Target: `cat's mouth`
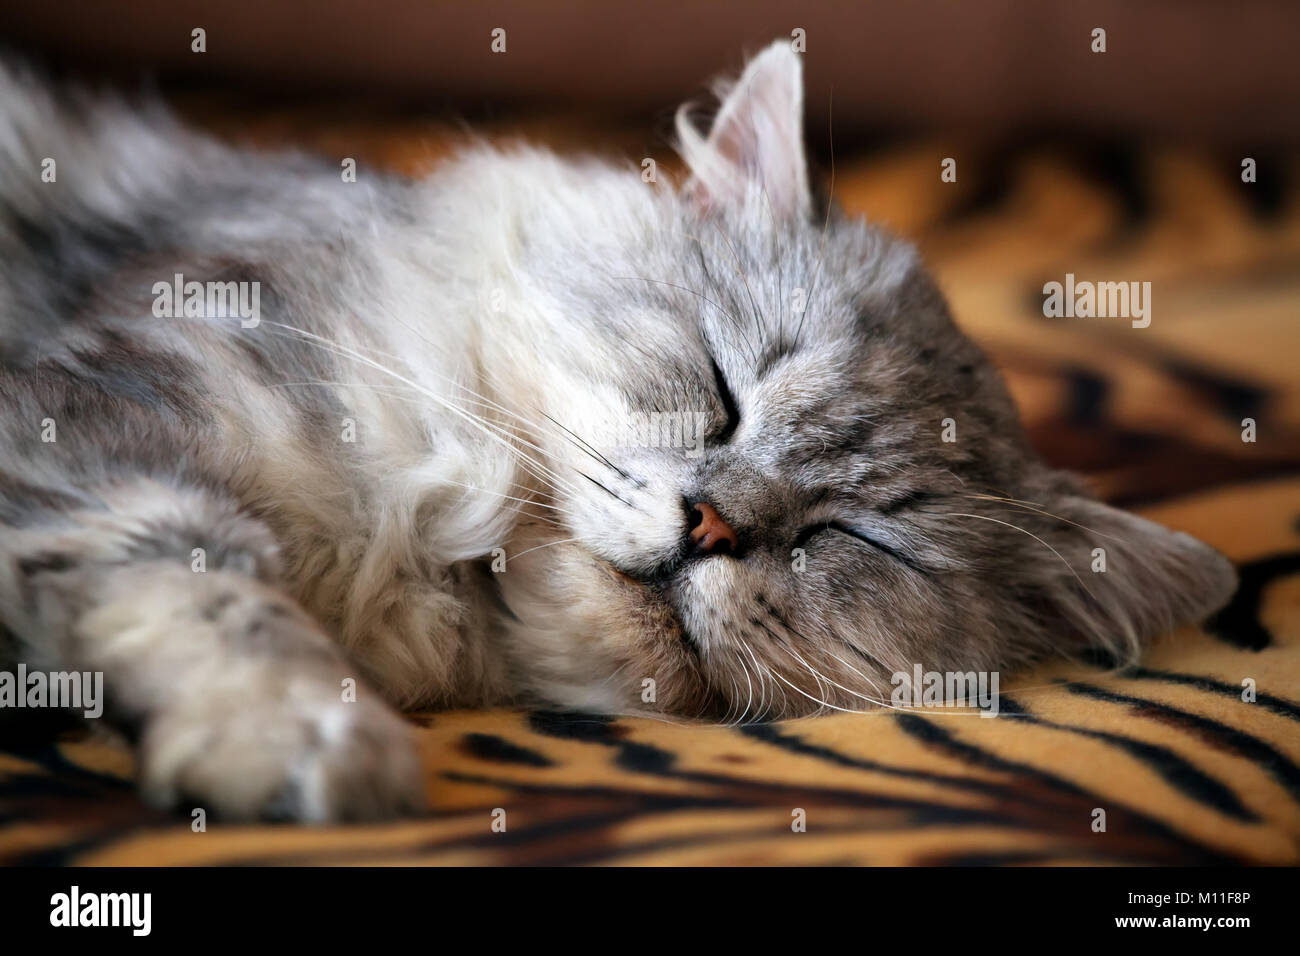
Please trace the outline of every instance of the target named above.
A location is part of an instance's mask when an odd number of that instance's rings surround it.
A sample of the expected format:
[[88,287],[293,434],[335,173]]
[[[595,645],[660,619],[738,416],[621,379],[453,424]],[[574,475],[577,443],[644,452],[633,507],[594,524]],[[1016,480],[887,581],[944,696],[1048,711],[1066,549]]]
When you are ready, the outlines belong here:
[[690,631],[678,606],[680,595],[676,577],[684,562],[679,558],[660,567],[650,574],[639,574],[621,569],[612,562],[600,558],[613,578],[622,586],[634,589],[644,598],[649,598],[669,611],[684,644],[694,653],[698,653],[702,645]]

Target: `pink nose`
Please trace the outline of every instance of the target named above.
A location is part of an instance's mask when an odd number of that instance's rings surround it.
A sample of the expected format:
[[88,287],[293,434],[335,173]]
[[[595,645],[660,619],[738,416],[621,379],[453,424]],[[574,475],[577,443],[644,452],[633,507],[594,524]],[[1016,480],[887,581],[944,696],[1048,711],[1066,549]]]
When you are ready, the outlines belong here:
[[738,543],[736,532],[713,507],[706,503],[694,503],[692,518],[698,515],[699,520],[689,534],[699,549],[710,554],[728,554],[734,551]]

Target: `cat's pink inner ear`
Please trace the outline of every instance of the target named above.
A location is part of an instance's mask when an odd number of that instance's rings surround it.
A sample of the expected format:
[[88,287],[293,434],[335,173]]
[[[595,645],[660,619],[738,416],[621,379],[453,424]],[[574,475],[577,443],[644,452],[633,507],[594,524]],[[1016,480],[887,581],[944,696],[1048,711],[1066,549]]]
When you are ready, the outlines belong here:
[[705,206],[740,203],[757,184],[777,215],[806,219],[811,205],[802,132],[803,88],[801,59],[786,41],[777,41],[752,60],[738,81],[728,88],[707,140],[700,137],[682,110],[678,115],[678,132],[682,153],[694,176],[687,193]]

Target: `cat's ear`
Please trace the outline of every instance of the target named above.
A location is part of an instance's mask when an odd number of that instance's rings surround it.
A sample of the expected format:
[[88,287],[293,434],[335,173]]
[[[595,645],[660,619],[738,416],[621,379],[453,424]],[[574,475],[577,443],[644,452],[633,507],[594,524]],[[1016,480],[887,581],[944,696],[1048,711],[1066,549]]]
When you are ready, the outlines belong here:
[[1193,537],[1081,495],[1070,494],[1051,502],[1048,508],[1056,517],[1042,538],[1058,555],[1043,555],[1040,573],[1046,575],[1047,615],[1043,625],[1051,629],[1053,620],[1064,624],[1069,633],[1059,636],[1106,650],[1119,662],[1131,662],[1148,640],[1184,624],[1199,623],[1226,604],[1237,587],[1237,576],[1231,563],[1220,553]]
[[722,104],[706,140],[690,122],[688,105],[678,111],[676,124],[680,151],[693,176],[686,189],[694,199],[711,207],[741,202],[754,184],[761,187],[776,216],[808,218],[811,202],[802,132],[803,88],[801,60],[788,41],[777,41],[751,60],[737,83],[717,88]]

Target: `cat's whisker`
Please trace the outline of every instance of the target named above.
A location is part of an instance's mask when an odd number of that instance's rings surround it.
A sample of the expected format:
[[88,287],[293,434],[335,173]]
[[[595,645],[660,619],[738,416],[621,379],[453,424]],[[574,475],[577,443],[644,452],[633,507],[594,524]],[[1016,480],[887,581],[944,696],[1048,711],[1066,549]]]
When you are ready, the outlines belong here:
[[765,671],[751,647],[743,638],[737,636],[737,640],[749,656],[754,665],[756,674],[759,679],[760,688],[759,715],[767,713],[767,684],[770,679],[770,675],[764,681]]
[[[727,678],[731,688],[731,694],[721,692],[724,700],[727,704],[727,708],[719,721],[725,726],[733,726],[732,717],[739,705],[740,696],[739,685],[733,670],[728,669],[723,672]],[[700,646],[702,662],[706,662],[716,654],[716,648],[711,648],[711,644],[705,643]]]
[[395,394],[403,390],[411,391],[406,386],[396,385],[388,386],[371,383],[355,382],[305,381],[301,382],[285,382],[266,384],[260,386],[266,389],[297,387],[361,388],[367,388],[388,393],[389,399],[411,405],[420,406],[426,404],[417,396]]
[[[511,417],[532,429],[541,433],[556,435],[555,430],[548,429],[536,422],[526,418],[518,412],[490,399],[466,385],[451,379],[446,379],[449,383],[467,393],[475,399],[475,404],[484,405]],[[602,456],[595,455],[587,451],[590,456],[616,470],[620,470]],[[563,461],[544,449],[538,448],[543,453],[558,461]],[[551,416],[541,413],[550,421],[562,428]],[[570,436],[578,437],[567,428],[563,430]],[[485,373],[491,381],[493,377],[489,374]],[[587,448],[593,447],[584,442]],[[626,473],[619,472],[627,477]]]
[[[813,667],[791,647],[782,645],[786,651],[794,657],[813,678],[817,685],[818,692],[824,697],[831,696],[827,691],[826,685],[830,685],[859,698],[870,701],[870,698],[846,688],[829,678]],[[823,706],[832,706],[823,700]]]
[[732,674],[728,671],[728,679],[731,689],[731,693],[723,696],[727,703],[727,708],[720,721],[722,725],[727,727],[736,726],[733,722],[733,716],[739,706],[740,694],[738,682]]
[[[612,462],[588,442],[544,412],[540,413],[562,431],[562,433],[547,429],[502,406],[483,397],[482,400],[499,409],[504,413],[511,415],[537,430],[565,440],[595,461],[611,469],[626,480],[633,480],[630,474]],[[530,446],[557,463],[573,468],[568,462],[546,449],[530,443]],[[637,510],[630,502],[621,499],[630,508]]]
[[530,458],[512,442],[505,439],[496,433],[499,427],[473,414],[446,398],[359,352],[341,344],[297,327],[267,320],[264,324],[278,327],[300,336],[327,351],[350,358],[396,379],[478,429],[503,446],[520,461],[539,469],[555,483],[571,491],[575,490],[567,482],[544,465]]
[[[731,295],[732,310],[723,310],[723,314],[730,320],[731,327],[748,350],[751,368],[757,368],[760,351],[750,337],[747,329],[737,313],[741,311],[740,306]],[[724,287],[720,286],[713,278],[708,265],[703,242],[698,236],[683,232],[682,235],[691,240],[695,245],[697,260],[701,271],[710,285],[722,292]]]
[[[776,691],[780,690],[782,697],[782,711],[788,708],[789,699],[785,690],[776,683],[774,670],[770,665],[765,667],[761,663],[750,645],[737,635],[737,639],[753,661],[757,672],[767,680],[759,682],[765,688],[770,686],[772,706],[776,705]],[[765,715],[772,712],[766,703],[766,689],[760,701],[761,714]]]
[[1018,531],[1036,540],[1054,554],[1066,567],[1074,577],[1081,587],[1094,601],[1098,600],[1082,579],[1060,552],[1038,536],[1021,527],[1010,522],[988,516],[965,513],[948,512],[944,513],[944,517],[965,517],[994,522]]
[[[758,680],[759,694],[759,708],[762,708],[763,702],[762,691],[763,693],[763,683],[761,669],[758,665],[758,659],[754,657],[754,653],[745,642],[745,641],[737,637],[736,641],[749,656],[750,660],[754,666],[754,679]],[[745,667],[745,674],[749,676],[749,667],[745,663],[744,659],[739,658],[741,667]],[[749,714],[749,706],[746,704],[745,713]],[[753,692],[750,696],[750,701],[753,701]]]
[[[555,486],[572,494],[576,493],[576,488],[560,476],[554,469],[518,450],[516,455],[527,472],[544,485]],[[521,437],[517,432],[498,423],[490,421],[467,409],[466,413],[478,420],[484,428],[490,429],[530,449],[555,460],[549,451]]]
[[[800,655],[774,632],[764,625],[764,630],[773,638],[773,642],[793,656],[817,681],[819,691],[824,692],[823,681],[859,699],[880,705],[890,706],[883,698],[883,693],[874,680],[831,652],[831,656],[856,673],[870,684],[880,697],[874,698],[844,686],[817,671]],[[800,639],[807,640],[799,631],[780,618],[774,618],[787,630]]]
[[863,695],[844,687],[840,687],[840,689],[866,700],[872,701],[876,703],[883,703],[883,693],[875,680],[832,652],[827,652],[845,667],[852,671],[868,683],[869,683],[878,696],[874,698]]
[[[797,693],[809,700],[819,705],[819,709],[829,709],[845,713],[860,713],[857,711],[837,706],[817,697],[812,696],[794,684],[789,681],[777,671],[773,671],[774,675]],[[818,711],[813,714],[816,715],[821,711]]]
[[747,690],[747,698],[744,708],[738,716],[737,722],[740,726],[747,722],[752,709],[753,695],[753,684],[748,666],[742,658],[739,662],[745,675]]
[[775,677],[775,670],[773,667],[773,674],[774,678],[773,683],[774,688],[779,688],[782,698],[782,712],[788,712],[790,707],[790,699],[788,691],[786,687],[776,682]]
[[778,308],[777,321],[776,341],[778,348],[784,344],[784,310],[783,273],[782,265],[784,257],[781,247],[780,236],[776,217],[768,190],[765,183],[760,182],[760,189],[768,215],[775,254],[773,262],[777,287],[776,303]]
[[367,388],[378,390],[401,391],[401,390],[416,391],[408,386],[400,385],[390,385],[362,382],[350,382],[323,380],[308,380],[299,382],[282,382],[265,384],[261,386],[268,389],[287,387],[302,387],[309,386],[347,388]]
[[[524,498],[490,490],[479,486],[444,478],[445,483],[473,491],[526,504],[532,506],[546,508],[561,514],[572,517],[572,513],[561,507],[532,499]],[[544,515],[537,515],[517,509],[516,513],[520,513],[536,519],[558,525],[551,517]]]
[[629,276],[621,275],[609,275],[610,278],[626,281],[639,281],[667,286],[680,291],[688,293],[697,297],[713,307],[733,321],[738,321],[737,317],[724,308],[714,300],[700,292],[683,285],[669,281],[634,275]]
[[[824,675],[820,675],[827,683],[857,698],[881,708],[901,712],[910,712],[919,708],[899,706],[884,697],[883,693],[872,679],[844,660],[831,653],[842,664],[857,673],[870,683],[880,696],[874,697],[857,692],[834,681]],[[866,710],[836,707],[828,703],[805,694],[803,695],[828,707],[848,713],[870,713]],[[951,716],[979,716],[968,712],[958,712],[942,710],[928,711],[934,715]],[[795,655],[816,680],[819,674],[796,654]],[[788,651],[793,651],[783,642],[778,642]],[[779,673],[773,672],[779,677]],[[966,701],[967,706],[971,705]]]
[[728,712],[728,717],[727,724],[730,726],[736,726],[741,723],[743,716],[741,700],[742,696],[740,692],[740,682],[737,680],[732,680],[734,696],[734,705]]
[[[621,673],[635,661],[629,659],[609,674],[601,683],[603,685],[608,685]],[[654,714],[643,714],[640,716],[655,716]]]
[[611,461],[597,449],[584,439],[546,413],[541,414],[563,431],[580,450],[584,450],[588,455],[601,462],[627,480],[632,480],[629,474]]
[[603,490],[608,494],[628,507],[633,508],[632,504],[596,479],[579,470],[578,473],[595,485]]
[[[641,281],[663,285],[694,295],[706,303],[712,306],[731,321],[732,325],[739,330],[741,329],[741,320],[732,312],[726,309],[714,300],[700,292],[679,284],[668,281],[639,276],[623,276],[615,275],[610,278]],[[742,337],[751,352],[751,361],[756,363],[758,354],[751,341],[742,331]]]
[[[502,413],[513,417],[532,428],[540,430],[538,425],[525,419],[519,414],[488,398],[462,382],[450,377],[434,371],[433,374],[448,384],[465,392],[476,399],[478,403],[484,404]],[[392,319],[416,336],[433,349],[437,350],[438,346],[418,329],[406,322],[390,311],[389,314]]]
[[740,275],[750,301],[755,328],[760,343],[763,339],[762,315],[750,285],[748,277],[734,245],[715,220],[712,224],[715,230],[726,245]]
[[1095,535],[1128,544],[1125,539],[1088,527],[1039,507],[1034,507],[1035,503],[1013,498],[984,494],[986,495],[966,495],[967,498],[1000,502],[1029,511],[1035,512],[1081,529]]
[[[789,647],[784,639],[765,624],[758,620],[758,624],[777,646],[785,650],[793,656],[798,657],[793,648]],[[810,674],[818,684],[820,690],[821,684],[819,677],[806,662],[799,658],[800,663]],[[787,624],[773,615],[773,620],[778,620],[785,628],[801,638],[802,636]],[[788,698],[783,689],[783,697],[788,704]]]
[[833,135],[833,91],[828,97],[828,129],[830,165],[830,176],[826,211],[819,249],[818,259],[808,298],[808,304],[801,316],[795,335],[795,343],[799,341],[806,316],[812,304],[821,269],[832,210],[836,174]]
[[[542,426],[525,418],[518,413],[480,394],[465,384],[440,375],[451,385],[473,396],[477,404],[483,404],[518,420],[536,431],[546,431]],[[561,435],[589,456],[630,480],[630,476],[603,456],[591,451],[589,443],[578,444],[576,434],[558,423],[551,416],[543,414],[547,419],[565,431],[568,435]],[[546,449],[519,436],[510,430],[476,416],[485,426],[499,431],[557,463],[567,465],[563,460]],[[572,495],[576,495],[577,489],[559,477],[554,470],[537,461],[536,466],[546,472],[545,476],[529,470],[533,475],[544,483],[549,482],[567,491]],[[628,507],[636,509],[628,502],[620,498]],[[551,430],[549,434],[557,434]]]
[[514,560],[528,553],[557,545],[579,542],[582,539],[576,538],[568,538],[553,541],[532,547],[513,555],[508,556],[509,560]]
[[[529,470],[531,474],[540,481],[554,485],[573,494],[576,490],[573,485],[560,478],[554,470],[536,461],[536,467],[543,470],[546,474],[542,474]],[[521,438],[513,431],[501,425],[483,420],[484,425],[512,438],[521,444],[541,454],[553,459],[555,458],[549,451],[531,442]]]
[[[533,426],[537,429],[567,442],[597,463],[607,467],[626,480],[633,481],[632,476],[607,458],[586,441],[543,411],[543,416],[563,431],[559,433],[553,429],[545,429],[535,424]],[[567,467],[574,467],[562,458],[549,450],[532,444],[537,451],[554,461]],[[522,421],[527,421],[516,415]]]
[[745,676],[747,688],[747,698],[745,706],[737,718],[737,725],[743,724],[751,709],[753,697],[753,684],[751,680],[749,671],[742,658],[736,658]]
[[[723,311],[729,319],[732,327],[737,333],[749,351],[751,367],[756,369],[759,358],[759,350],[755,345],[743,323],[734,311]],[[707,279],[716,286],[709,271],[704,254],[704,247],[700,237],[691,233],[679,233],[673,230],[665,230],[672,234],[682,236],[690,240],[695,244],[701,270]],[[733,305],[739,305],[732,298]]]

